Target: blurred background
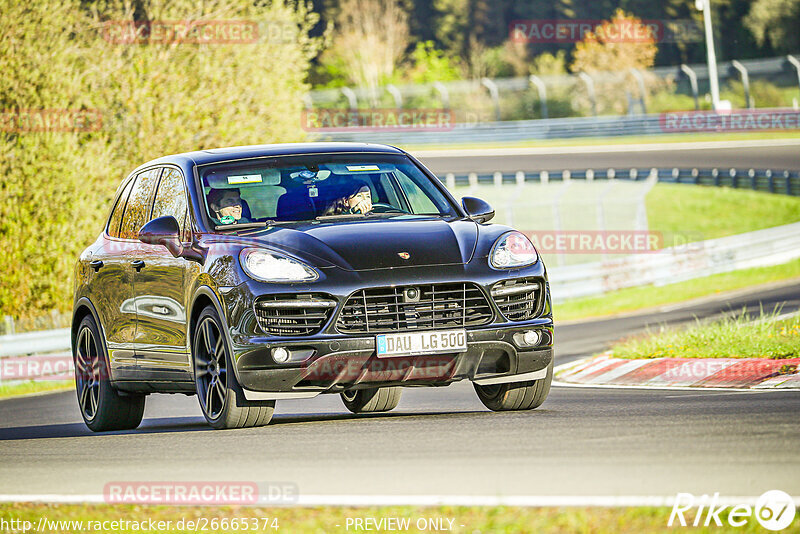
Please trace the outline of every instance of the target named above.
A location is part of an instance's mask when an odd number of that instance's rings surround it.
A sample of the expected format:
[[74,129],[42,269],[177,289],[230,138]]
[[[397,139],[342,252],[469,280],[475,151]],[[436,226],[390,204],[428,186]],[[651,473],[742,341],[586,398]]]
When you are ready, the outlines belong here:
[[[30,3],[0,0],[0,246],[5,260],[0,277],[0,314],[14,319],[19,330],[60,326],[70,309],[72,269],[77,254],[98,235],[119,181],[140,163],[165,154],[222,146],[332,139],[381,141],[410,146],[650,134],[663,132],[658,122],[663,112],[713,109],[701,2],[693,0],[528,0],[345,0],[341,1],[181,0],[126,1],[44,0]],[[711,7],[721,98],[733,108],[798,108],[800,66],[790,54],[800,52],[800,0],[712,0]],[[309,127],[307,113],[316,109],[443,109],[453,113],[452,129],[437,132],[319,131]],[[583,213],[588,221],[623,219],[615,228],[648,228],[642,217],[644,198],[652,183],[610,192],[604,185],[582,190],[569,210]],[[485,192],[499,204],[499,221],[536,227],[561,225],[558,212],[544,223],[532,216],[532,205],[552,206],[561,186],[549,186],[526,194],[535,204],[511,205],[520,192]],[[547,39],[547,23],[586,23],[594,30]],[[603,33],[602,20],[616,28],[657,27],[654,33],[619,39]],[[195,24],[209,32],[180,33]]]

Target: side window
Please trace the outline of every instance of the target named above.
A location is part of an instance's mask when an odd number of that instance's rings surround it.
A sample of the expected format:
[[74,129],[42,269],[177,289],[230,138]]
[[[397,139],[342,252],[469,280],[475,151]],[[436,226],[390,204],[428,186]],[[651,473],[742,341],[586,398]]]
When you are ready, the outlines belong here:
[[152,219],[164,216],[173,216],[178,222],[181,231],[182,241],[188,241],[192,238],[186,236],[188,234],[185,222],[187,217],[187,206],[184,182],[182,175],[177,169],[171,168],[166,168],[159,184],[153,207]]
[[413,213],[418,214],[424,214],[439,213],[438,209],[428,196],[422,191],[419,185],[403,173],[398,171],[395,174],[399,183],[410,203]]
[[125,210],[120,231],[120,237],[126,239],[137,239],[139,230],[149,219],[151,205],[152,193],[162,168],[156,168],[139,174],[131,191]]
[[108,235],[114,237],[119,237],[120,233],[120,224],[130,191],[134,181],[132,178],[126,185],[115,206],[108,223],[107,230]]

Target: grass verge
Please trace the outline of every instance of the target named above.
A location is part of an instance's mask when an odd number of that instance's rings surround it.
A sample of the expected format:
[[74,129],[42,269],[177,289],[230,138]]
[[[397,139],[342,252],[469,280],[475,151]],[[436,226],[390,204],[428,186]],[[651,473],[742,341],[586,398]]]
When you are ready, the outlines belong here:
[[649,230],[663,233],[665,246],[722,237],[794,223],[800,221],[800,198],[741,189],[659,183],[647,194],[646,203]]
[[66,391],[75,386],[72,381],[49,381],[32,381],[9,385],[0,385],[0,400],[3,399],[28,395],[34,393],[62,391]]
[[777,312],[756,317],[744,313],[737,316],[709,322],[698,321],[688,328],[662,328],[658,331],[630,338],[614,346],[612,350],[615,357],[635,359],[675,357],[688,358],[758,358],[779,359],[800,357],[800,314],[787,319],[777,320]]
[[605,316],[635,311],[658,306],[678,303],[692,299],[714,295],[733,290],[752,287],[762,284],[800,278],[800,258],[790,262],[775,266],[745,269],[662,286],[648,286],[622,289],[601,295],[571,300],[554,304],[554,313],[557,321],[563,321]]
[[[374,523],[372,530],[416,532],[449,531],[456,533],[501,533],[580,532],[605,533],[674,532],[676,527],[667,527],[671,509],[658,507],[590,508],[445,507],[382,507],[360,508],[329,507],[293,508],[180,507],[127,505],[56,505],[24,504],[0,504],[0,520],[26,520],[35,528],[44,517],[48,532],[77,532],[90,530],[100,532],[147,532],[148,520],[170,522],[157,529],[162,532],[195,532],[194,528],[187,528],[189,520],[207,525],[206,532],[232,532],[231,519],[236,518],[258,528],[237,529],[248,532],[349,532],[366,530],[354,528],[355,519],[379,521],[383,518],[408,519],[409,529],[378,529]],[[762,531],[753,517],[743,527],[731,528],[726,518],[729,509],[719,515],[723,526],[693,528],[692,532],[729,532],[746,533]],[[103,528],[104,521],[129,521],[121,528]],[[78,528],[76,523],[57,525],[56,521],[83,521],[82,528]],[[684,514],[687,522],[694,521],[693,510]],[[143,522],[144,527],[134,528],[133,522]],[[227,519],[226,528],[221,528],[223,518]],[[93,522],[93,526],[87,529],[88,522]]]

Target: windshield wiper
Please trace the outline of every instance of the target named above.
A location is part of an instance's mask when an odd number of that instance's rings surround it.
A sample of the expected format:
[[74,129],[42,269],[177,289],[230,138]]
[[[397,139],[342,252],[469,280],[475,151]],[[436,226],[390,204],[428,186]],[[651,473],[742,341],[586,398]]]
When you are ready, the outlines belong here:
[[272,221],[262,221],[260,222],[240,223],[236,224],[220,225],[216,225],[215,228],[216,231],[225,230],[236,230],[252,228],[262,228],[275,223]]
[[367,215],[360,213],[353,213],[351,214],[324,215],[315,217],[315,220],[320,221],[324,221],[341,219],[352,218],[365,218]]

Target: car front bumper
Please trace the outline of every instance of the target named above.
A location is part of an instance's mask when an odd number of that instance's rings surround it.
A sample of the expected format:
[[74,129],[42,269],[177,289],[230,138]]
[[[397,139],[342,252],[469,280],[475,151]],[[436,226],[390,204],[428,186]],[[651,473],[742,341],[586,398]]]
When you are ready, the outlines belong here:
[[[465,379],[481,384],[527,381],[544,378],[553,358],[553,323],[551,318],[546,317],[508,326],[491,325],[467,330],[467,351],[457,353],[388,357],[376,357],[376,336],[356,336],[343,338],[264,342],[255,340],[251,349],[240,354],[236,361],[237,378],[248,400],[265,400],[310,397],[320,393],[334,393],[347,389],[386,386],[442,386]],[[276,364],[272,357],[272,350],[281,346],[293,354],[308,355],[304,361]],[[520,336],[514,336],[532,330],[538,332],[540,340],[534,348],[518,343]]]

